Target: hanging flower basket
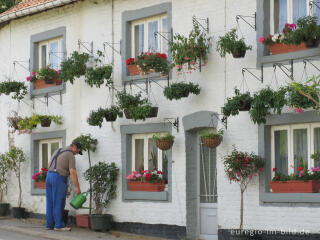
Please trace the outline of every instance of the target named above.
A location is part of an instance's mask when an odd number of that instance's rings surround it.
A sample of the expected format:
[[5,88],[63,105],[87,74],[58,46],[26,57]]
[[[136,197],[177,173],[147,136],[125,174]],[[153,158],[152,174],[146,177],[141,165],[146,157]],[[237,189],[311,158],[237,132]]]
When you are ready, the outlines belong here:
[[41,121],[41,126],[44,127],[50,127],[52,120],[49,118],[42,118]]
[[160,139],[156,141],[156,144],[158,148],[165,151],[170,149],[172,146],[174,141],[169,139]]
[[106,114],[105,117],[106,121],[111,122],[116,121],[117,117],[117,114],[112,112],[110,112]]
[[239,111],[249,111],[251,107],[251,102],[245,102],[240,106],[239,107]]
[[41,189],[45,189],[46,187],[46,182],[44,181],[37,181],[36,183],[35,181],[36,188]]
[[129,109],[124,109],[124,113],[126,118],[128,119],[132,119]]
[[219,146],[222,141],[223,137],[222,136],[220,137],[201,137],[203,144],[205,144],[207,147],[212,148],[217,148],[215,147]]
[[246,50],[240,49],[242,50],[240,50],[233,52],[232,53],[233,57],[236,58],[244,58],[246,53]]
[[271,181],[270,184],[273,193],[318,193],[320,188],[320,182],[318,181],[313,180],[310,180],[306,181],[285,181],[287,182],[279,181]]
[[158,107],[152,107],[150,114],[149,113],[148,118],[150,118],[157,117],[158,111]]
[[137,181],[128,181],[128,186],[130,191],[143,191],[156,192],[160,192],[164,191],[165,186],[165,182],[164,180],[156,183],[145,182]]

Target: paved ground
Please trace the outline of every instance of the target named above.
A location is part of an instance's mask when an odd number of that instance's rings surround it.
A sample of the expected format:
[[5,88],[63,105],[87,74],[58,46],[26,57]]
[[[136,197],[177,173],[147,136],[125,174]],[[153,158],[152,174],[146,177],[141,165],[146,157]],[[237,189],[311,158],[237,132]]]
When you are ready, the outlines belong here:
[[0,240],[30,240],[34,239],[41,240],[45,239],[58,240],[92,240],[96,239],[115,240],[165,240],[162,238],[146,237],[144,236],[120,232],[116,232],[112,231],[107,233],[98,232],[94,232],[90,230],[86,229],[79,228],[73,227],[71,232],[59,232],[45,229],[45,223],[43,220],[33,219],[24,219],[20,220],[7,217],[2,217],[4,218],[0,218]]

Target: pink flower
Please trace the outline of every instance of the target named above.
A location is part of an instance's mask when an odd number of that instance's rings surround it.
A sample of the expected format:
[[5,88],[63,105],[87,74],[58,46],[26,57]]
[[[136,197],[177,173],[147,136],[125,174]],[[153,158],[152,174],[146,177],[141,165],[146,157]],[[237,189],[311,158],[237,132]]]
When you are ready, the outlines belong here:
[[138,173],[136,171],[132,171],[132,174],[136,175]]
[[181,69],[183,67],[180,65],[176,65],[176,68]]
[[136,174],[135,177],[138,178],[142,176],[141,174]]
[[36,72],[32,72],[31,74],[32,76],[36,75]]
[[31,79],[31,76],[29,76],[25,79],[28,81],[32,80]]
[[314,168],[310,169],[313,171],[311,172],[316,172],[320,171],[320,167],[316,167],[318,168]]
[[300,171],[299,173],[299,177],[301,177],[304,172],[305,171]]
[[125,178],[129,180],[134,179],[134,177],[130,174]]
[[190,58],[188,57],[183,58],[186,60],[190,60]]
[[259,38],[259,41],[262,45],[264,41],[265,40],[263,36]]
[[264,168],[259,168],[259,171],[264,171]]
[[302,113],[305,111],[300,107],[297,108],[296,109],[295,107],[294,112],[298,113]]
[[194,65],[195,63],[195,61],[191,61],[190,64]]

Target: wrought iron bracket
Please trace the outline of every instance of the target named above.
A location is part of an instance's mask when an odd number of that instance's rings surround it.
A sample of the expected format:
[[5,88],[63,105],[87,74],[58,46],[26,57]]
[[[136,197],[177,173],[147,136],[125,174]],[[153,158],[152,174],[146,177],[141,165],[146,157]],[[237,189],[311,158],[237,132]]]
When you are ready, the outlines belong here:
[[[172,42],[172,34],[171,32],[160,32],[156,31],[155,33],[154,31],[154,36],[156,39],[157,35],[158,35],[164,39],[168,42]],[[169,38],[169,39],[162,34],[167,33],[168,33],[170,37]]]
[[228,117],[224,116],[221,118],[221,122],[224,126],[227,131],[227,118]]
[[306,68],[306,64],[308,63],[313,66],[313,67],[319,71],[320,71],[320,70],[317,66],[312,63],[310,59],[303,59],[304,67],[305,68]]
[[263,83],[263,66],[261,66],[261,76],[260,78],[250,71],[250,69],[256,69],[254,68],[242,68],[242,74],[244,78],[244,73],[247,71],[249,73],[255,78],[262,83]]
[[[256,11],[253,15],[253,16],[237,15],[236,14],[236,19],[237,23],[239,23],[239,19],[241,19],[246,23],[252,28],[256,31]],[[254,20],[254,25],[253,25],[245,19],[248,18],[253,18]]]
[[[179,117],[175,118],[164,118],[164,122],[168,122],[171,123],[178,133],[179,131]],[[172,121],[173,120],[175,121]]]
[[[197,25],[201,27],[206,33],[209,33],[209,18],[201,19],[203,18],[196,18],[194,15],[192,18],[193,24],[194,26]],[[205,26],[199,22],[201,21],[205,23]]]
[[319,10],[320,8],[320,6],[314,1],[309,1],[309,8],[311,9],[314,7],[312,6],[316,6]]
[[293,60],[291,60],[290,63],[291,67],[289,68],[284,65],[285,64],[279,63],[274,63],[273,66],[274,70],[276,70],[276,67],[280,67],[279,68],[286,76],[292,80],[293,80]]
[[[92,56],[93,54],[93,41],[89,42],[82,42],[79,38],[78,40],[78,48],[80,52],[81,45],[84,49],[86,49]],[[86,44],[89,44],[90,45],[90,49],[87,48]]]
[[105,51],[105,46],[107,46],[111,48],[112,50],[120,55],[121,55],[121,48],[118,52],[117,48],[116,50],[113,45],[115,44],[119,44],[121,47],[121,41],[119,42],[115,42],[117,43],[111,42],[112,43],[108,42],[103,42],[103,46]]
[[[18,61],[14,60],[13,62],[14,70],[16,65],[16,64],[20,66],[22,68],[29,72],[31,71],[30,66],[30,59],[26,61]],[[21,63],[27,63],[28,65],[27,67],[23,64]]]

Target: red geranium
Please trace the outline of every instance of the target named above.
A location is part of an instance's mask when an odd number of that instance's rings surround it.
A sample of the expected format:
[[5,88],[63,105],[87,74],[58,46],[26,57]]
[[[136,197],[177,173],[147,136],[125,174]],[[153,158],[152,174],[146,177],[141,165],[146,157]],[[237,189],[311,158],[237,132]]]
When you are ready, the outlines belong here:
[[297,168],[298,171],[302,171],[303,169],[304,168],[300,166],[298,167]]
[[135,59],[133,58],[128,58],[126,61],[126,65],[134,65],[135,63]]

